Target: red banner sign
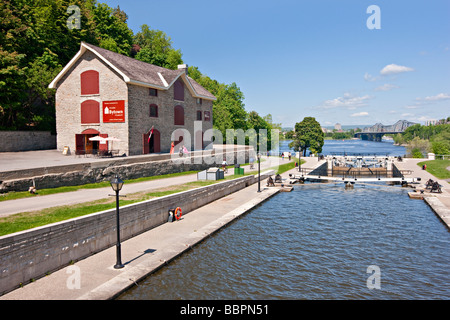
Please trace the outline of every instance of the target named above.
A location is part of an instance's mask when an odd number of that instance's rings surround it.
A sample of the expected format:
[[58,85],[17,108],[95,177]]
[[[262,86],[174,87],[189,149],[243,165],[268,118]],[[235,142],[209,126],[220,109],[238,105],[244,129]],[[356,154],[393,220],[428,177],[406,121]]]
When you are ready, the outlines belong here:
[[118,101],[104,101],[103,104],[103,122],[106,123],[116,123],[125,122],[125,102],[124,100],[120,100]]

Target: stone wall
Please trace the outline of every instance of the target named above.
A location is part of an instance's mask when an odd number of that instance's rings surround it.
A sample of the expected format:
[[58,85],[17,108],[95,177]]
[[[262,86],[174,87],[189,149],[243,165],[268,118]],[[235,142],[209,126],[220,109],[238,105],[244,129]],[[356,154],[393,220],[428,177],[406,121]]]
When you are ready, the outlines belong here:
[[[114,209],[37,228],[31,230],[0,237],[0,295],[12,290],[23,284],[66,266],[72,262],[79,260],[106,249],[116,244],[116,213]],[[121,240],[125,240],[156,227],[167,222],[169,215],[168,211],[176,206],[181,207],[184,215],[202,206],[257,182],[257,176],[247,176],[238,179],[216,183],[216,184],[158,198],[120,208],[120,218]],[[261,173],[261,179],[266,179],[272,172]]]
[[[114,149],[118,149],[122,153],[128,154],[128,90],[127,85],[123,80],[120,75],[104,63],[92,53],[87,51],[69,70],[58,83],[58,88],[56,94],[56,104],[57,150],[62,151],[67,145],[73,153],[76,149],[75,140],[75,134],[79,134],[88,129],[93,129],[101,133],[120,138],[122,140],[114,143]],[[102,101],[115,101],[118,100],[125,100],[125,123],[103,123]],[[96,124],[81,124],[81,103],[87,100],[94,100],[99,102],[100,106],[100,122]],[[99,72],[99,94],[85,95],[81,95],[81,73],[90,70],[95,70]]]
[[0,131],[0,152],[17,152],[24,151],[43,150],[47,150],[56,149],[56,136],[46,131]]
[[[195,98],[190,94],[186,84],[184,84],[184,101],[178,101],[174,99],[174,91],[173,87],[166,91],[158,90],[158,97],[149,96],[149,88],[133,85],[128,85],[129,105],[129,149],[131,155],[135,155],[142,154],[143,145],[142,140],[142,136],[149,131],[152,126],[160,132],[160,138],[161,152],[166,153],[170,152],[171,140],[172,134],[178,129],[186,129],[189,133],[190,137],[185,137],[184,141],[190,141],[186,144],[189,150],[194,150],[196,130],[204,132],[213,127],[213,120],[208,121],[204,121],[204,112],[209,111],[212,115],[212,101],[204,100],[199,104]],[[184,125],[174,125],[174,108],[177,104],[184,108]],[[158,106],[158,117],[149,117],[149,110],[150,104],[154,104]],[[197,121],[197,111],[202,111],[202,121]],[[205,146],[212,142],[205,141]],[[201,145],[198,149],[202,149]]]
[[141,156],[137,158],[120,158],[99,162],[85,163],[81,164],[38,168],[0,173],[0,193],[4,193],[12,191],[27,191],[29,187],[34,185],[38,189],[54,188],[64,186],[74,186],[111,180],[116,173],[124,180],[189,171],[198,171],[206,169],[213,166],[220,166],[225,155],[229,164],[233,163],[228,159],[237,159],[244,163],[251,157],[255,158],[253,149],[248,147],[235,150],[230,149],[226,152],[216,152],[216,150],[191,152],[189,157],[179,158],[175,154],[173,160],[170,154],[162,155]]

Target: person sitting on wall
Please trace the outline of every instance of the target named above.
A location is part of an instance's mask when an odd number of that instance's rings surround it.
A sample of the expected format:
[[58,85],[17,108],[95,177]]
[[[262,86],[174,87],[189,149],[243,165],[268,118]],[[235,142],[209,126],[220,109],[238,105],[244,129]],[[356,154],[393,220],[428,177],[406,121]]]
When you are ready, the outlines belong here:
[[275,182],[280,182],[281,184],[282,180],[282,176],[281,178],[280,174],[277,174],[275,178]]
[[273,180],[271,176],[269,176],[269,178],[267,180],[267,185],[268,187],[273,186],[275,186]]

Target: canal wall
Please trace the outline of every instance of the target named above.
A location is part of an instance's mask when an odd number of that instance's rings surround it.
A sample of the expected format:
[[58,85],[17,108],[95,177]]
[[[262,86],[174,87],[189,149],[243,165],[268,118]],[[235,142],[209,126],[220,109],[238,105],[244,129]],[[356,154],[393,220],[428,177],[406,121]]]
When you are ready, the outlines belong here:
[[[88,257],[104,250],[116,244],[116,213],[113,209],[37,228],[31,230],[0,237],[0,296],[22,285],[60,269],[74,262]],[[121,239],[126,240],[166,223],[169,216],[169,209],[176,207],[182,208],[184,215],[200,207],[245,188],[257,182],[259,177],[252,175],[228,181],[220,182],[210,186],[203,187],[126,206],[120,208],[120,219]],[[261,180],[266,179],[269,175],[273,175],[273,171],[268,171],[261,174]]]
[[101,161],[34,168],[29,169],[0,172],[0,193],[4,193],[14,191],[28,191],[31,186],[35,186],[37,190],[42,189],[66,186],[75,186],[111,180],[116,173],[124,180],[175,173],[190,171],[199,171],[204,170],[213,166],[220,166],[225,157],[230,164],[237,160],[240,163],[247,163],[251,157],[255,158],[253,148],[247,146],[245,147],[231,148],[224,151],[209,150],[192,152],[187,156],[181,158],[177,155],[166,154],[134,157],[114,158]]

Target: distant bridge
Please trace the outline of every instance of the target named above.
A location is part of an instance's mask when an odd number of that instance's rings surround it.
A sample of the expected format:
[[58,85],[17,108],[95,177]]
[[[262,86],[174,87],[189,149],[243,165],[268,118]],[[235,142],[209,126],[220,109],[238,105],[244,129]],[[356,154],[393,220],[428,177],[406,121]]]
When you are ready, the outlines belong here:
[[361,140],[365,140],[372,141],[380,142],[382,141],[382,137],[386,134],[394,134],[401,133],[404,131],[393,131],[389,132],[359,132],[355,134],[356,139],[357,138],[361,138]]
[[394,124],[386,126],[378,123],[371,127],[365,128],[362,131],[355,134],[355,137],[360,138],[363,140],[382,142],[382,137],[386,134],[395,134],[402,133],[409,127],[417,123],[410,122],[405,120],[400,120]]

